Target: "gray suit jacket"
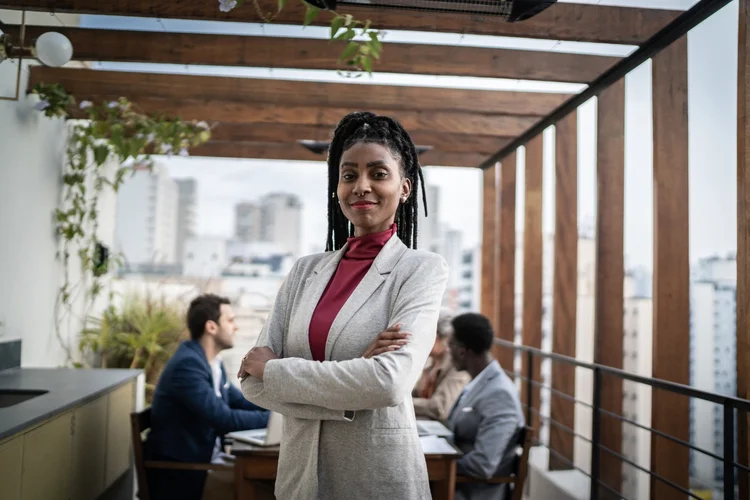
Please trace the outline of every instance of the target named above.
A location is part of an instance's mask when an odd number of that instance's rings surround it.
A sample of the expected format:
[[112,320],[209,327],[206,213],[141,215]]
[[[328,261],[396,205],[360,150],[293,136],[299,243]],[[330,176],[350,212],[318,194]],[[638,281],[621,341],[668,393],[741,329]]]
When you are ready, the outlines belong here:
[[[345,250],[304,257],[296,263],[279,292],[257,344],[270,347],[281,359],[267,362],[263,381],[249,376],[241,384],[244,395],[250,402],[285,415],[275,493],[277,498],[285,500],[335,500],[356,497],[364,500],[399,499],[431,499],[424,456],[418,437],[410,392],[419,376],[434,342],[439,311],[447,280],[447,264],[438,254],[408,249],[395,234],[386,244],[361,282],[344,305],[331,326],[325,350],[326,362],[313,361],[309,345],[308,330],[312,315]],[[362,358],[363,353],[381,331],[397,322],[412,335],[411,342],[399,350],[367,359]]]
[[[460,398],[449,417],[448,427],[454,434],[454,442],[465,454],[457,463],[457,472],[477,478],[488,478],[498,475],[506,476],[512,472],[516,461],[516,452],[521,431],[524,425],[524,418],[517,387],[500,367],[496,360],[487,367],[487,371],[469,393]],[[496,500],[501,498],[507,485],[491,485],[476,483],[463,483],[457,487],[457,500]]]

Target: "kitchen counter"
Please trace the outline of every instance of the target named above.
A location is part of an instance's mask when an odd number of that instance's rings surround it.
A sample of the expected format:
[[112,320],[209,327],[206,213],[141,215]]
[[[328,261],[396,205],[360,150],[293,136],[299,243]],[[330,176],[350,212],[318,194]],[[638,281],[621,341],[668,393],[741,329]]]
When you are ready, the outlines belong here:
[[143,370],[111,369],[74,369],[70,368],[48,369],[15,368],[0,371],[0,391],[9,389],[20,390],[43,390],[49,392],[6,408],[0,408],[0,440],[17,433],[77,406],[81,405],[136,378]]

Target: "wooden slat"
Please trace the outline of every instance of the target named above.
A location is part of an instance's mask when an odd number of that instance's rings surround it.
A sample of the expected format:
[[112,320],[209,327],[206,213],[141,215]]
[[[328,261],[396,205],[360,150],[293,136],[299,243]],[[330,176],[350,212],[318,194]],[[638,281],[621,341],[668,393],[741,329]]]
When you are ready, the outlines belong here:
[[[653,321],[653,378],[689,385],[690,337],[689,250],[688,113],[688,81],[687,36],[683,36],[653,58],[653,71],[654,232]],[[690,406],[688,397],[654,389],[652,396],[652,427],[682,441],[689,441],[690,435],[689,428]],[[684,488],[689,487],[689,449],[652,434],[651,447],[651,470]],[[651,480],[651,497],[666,500],[684,498],[684,495],[660,481]]]
[[[737,194],[737,280],[736,297],[737,397],[750,400],[750,0],[739,0],[739,37],[738,52],[739,56],[738,73],[738,129]],[[737,427],[738,431],[738,462],[747,467],[750,463],[750,418],[740,413]],[[739,498],[750,498],[750,475],[741,471],[738,474]]]
[[[543,138],[541,134],[526,144],[524,239],[523,247],[524,257],[523,263],[522,322],[523,345],[541,349],[542,331],[542,311],[543,247],[542,224],[543,202]],[[540,391],[538,385],[532,389],[532,401],[523,401],[539,411],[540,407]],[[533,379],[541,384],[541,359],[534,359]],[[529,425],[538,431],[540,429],[538,416],[534,415]],[[527,375],[526,356],[524,356],[523,376]],[[526,399],[526,388],[522,396]]]
[[[497,165],[483,171],[482,225],[481,286],[481,293],[480,312],[494,323],[495,319],[495,310],[497,291],[495,276],[497,227]],[[498,325],[493,325],[496,330]]]
[[[625,80],[620,80],[600,94],[598,103],[597,166],[597,212],[595,313],[594,320],[595,337],[594,362],[616,368],[623,368],[624,252],[624,175],[625,147],[624,138],[625,116]],[[601,408],[618,415],[622,415],[622,399],[623,385],[621,379],[604,375],[602,379],[601,394]],[[621,489],[622,465],[619,459],[608,453],[599,451],[601,479],[604,484],[617,491]],[[601,417],[601,444],[620,454],[622,447],[622,423],[614,418]],[[612,498],[612,494],[601,488],[599,497],[607,499]]]
[[[351,112],[352,108],[330,108],[307,106],[280,106],[272,104],[246,103],[233,101],[185,100],[180,101],[139,97],[133,101],[143,113],[162,113],[169,116],[178,116],[185,120],[204,120],[208,122],[271,124],[316,125],[335,126],[345,115]],[[385,109],[370,109],[373,113],[391,116],[399,121],[408,132],[419,131],[437,132],[451,134],[485,134],[491,130],[499,136],[516,136],[536,122],[536,118],[500,115],[480,115],[472,113],[431,111],[397,111]],[[85,99],[97,102],[117,98],[113,96],[78,95],[79,101]]]
[[[516,235],[516,182],[517,156],[515,152],[502,160],[500,168],[498,211],[499,222],[496,242],[497,254],[497,292],[495,333],[498,338],[511,342],[515,342],[515,277]],[[495,357],[504,369],[512,370],[514,365],[514,352],[506,348],[497,348],[494,353]]]
[[373,108],[399,110],[405,109],[470,112],[488,114],[543,116],[565,101],[570,95],[544,93],[510,92],[388,85],[377,85],[248,78],[109,71],[38,66],[32,69],[29,87],[40,81],[61,83],[72,95],[121,95],[131,97],[157,97],[173,99],[225,100],[273,104],[277,106],[315,106],[349,108],[356,110]]
[[[577,113],[572,113],[556,124],[555,205],[555,234],[552,330],[553,352],[574,358],[576,354],[577,260],[578,230],[577,176]],[[550,447],[569,462],[559,459],[556,455],[550,454],[550,470],[570,469],[574,459],[574,436],[558,427],[550,426]],[[552,388],[575,398],[575,367],[566,364],[552,362],[551,381]],[[571,429],[575,428],[575,403],[551,393],[551,419]]]
[[[229,66],[311,69],[327,70],[346,69],[338,60],[344,46],[340,43],[316,39],[182,33],[121,31],[78,28],[54,28],[70,39],[75,48],[74,59],[84,61],[136,62]],[[386,43],[383,50],[386,56],[377,62],[376,71],[394,73],[485,77],[581,83],[589,83],[617,62],[620,58],[553,52],[420,44]],[[49,29],[31,26],[27,28],[27,38],[33,40]],[[19,27],[11,26],[5,31],[14,36],[18,35]]]
[[[506,23],[494,16],[486,16],[469,13],[431,12],[363,6],[340,6],[340,13],[350,13],[358,20],[371,20],[374,28],[384,30],[401,30],[458,33],[624,44],[640,45],[678,16],[680,12],[662,10],[558,3],[536,16],[521,23]],[[0,0],[0,8],[4,8],[112,15],[139,16],[168,19],[172,18],[245,22],[257,22],[261,20],[251,3],[227,13],[220,13],[217,2],[201,0],[183,0],[176,2],[147,0]],[[305,8],[301,2],[288,2],[280,15],[272,21],[277,24],[302,24]],[[274,12],[277,8],[277,0],[260,0],[259,4],[263,12]],[[330,14],[324,12],[312,24],[326,26],[330,24]]]
[[[270,143],[209,141],[208,143],[190,150],[191,156],[202,156],[228,158],[259,159],[295,160],[304,161],[326,161],[326,156],[313,153],[297,143]],[[420,161],[423,166],[441,166],[474,167],[480,163],[486,156],[469,153],[454,153],[435,151],[430,151],[420,155]]]
[[[303,139],[323,141],[330,141],[334,126],[280,124],[266,123],[262,124],[242,123],[218,123],[213,125],[212,134],[212,140],[223,141],[256,142],[278,142],[291,143]],[[492,154],[510,142],[511,138],[507,137],[495,137],[488,135],[464,135],[425,131],[411,131],[410,135],[415,144],[433,146],[444,152]]]

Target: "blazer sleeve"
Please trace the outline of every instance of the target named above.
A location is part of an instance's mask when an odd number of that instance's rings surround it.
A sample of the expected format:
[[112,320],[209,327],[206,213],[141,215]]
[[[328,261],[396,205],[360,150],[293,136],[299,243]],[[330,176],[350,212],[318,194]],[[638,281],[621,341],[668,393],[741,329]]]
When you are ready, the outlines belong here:
[[227,403],[217,396],[211,383],[206,378],[205,367],[198,359],[186,358],[175,367],[171,379],[171,383],[175,393],[179,397],[182,404],[191,412],[199,418],[207,422],[222,435],[228,432],[266,427],[268,419],[268,412],[264,411],[239,409],[232,409]]
[[439,310],[447,281],[448,269],[443,258],[435,254],[425,254],[417,266],[409,271],[397,294],[388,324],[402,324],[402,331],[412,333],[411,341],[399,350],[379,355],[369,359],[359,358],[342,361],[311,361],[295,358],[272,360],[265,365],[264,380],[266,390],[275,400],[286,403],[323,405],[332,410],[366,410],[398,405],[410,394],[420,374],[434,343]]
[[[263,381],[255,377],[247,376],[241,383],[242,394],[249,401],[259,406],[286,416],[296,418],[318,420],[351,420],[351,415],[345,415],[343,411],[337,411],[314,404],[303,404],[282,401],[277,398],[273,397]],[[279,291],[255,347],[268,347],[281,358],[283,358],[284,337],[288,328],[288,316],[292,300],[293,288],[292,284],[295,280],[299,261],[296,262]]]
[[457,461],[457,472],[474,477],[488,479],[495,475],[502,459],[506,454],[511,441],[514,437],[520,425],[512,395],[507,391],[500,391],[483,397],[483,402],[480,412],[480,420],[478,430],[474,442],[474,448]]
[[465,372],[450,369],[430,398],[413,398],[413,403],[416,415],[438,420],[443,421],[447,420],[451,409],[463,389],[469,381],[469,375]]

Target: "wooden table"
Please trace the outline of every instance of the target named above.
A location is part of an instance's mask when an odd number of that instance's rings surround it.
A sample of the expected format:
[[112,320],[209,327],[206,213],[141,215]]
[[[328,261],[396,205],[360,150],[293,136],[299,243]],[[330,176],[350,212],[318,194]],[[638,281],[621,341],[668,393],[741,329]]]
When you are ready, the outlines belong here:
[[[236,500],[255,500],[256,494],[254,481],[259,480],[275,481],[278,463],[279,447],[260,447],[236,441],[232,446],[232,454],[236,457],[235,468],[235,484]],[[425,454],[428,475],[434,500],[454,500],[456,481],[456,460],[463,456],[462,452],[455,448],[455,454]]]

